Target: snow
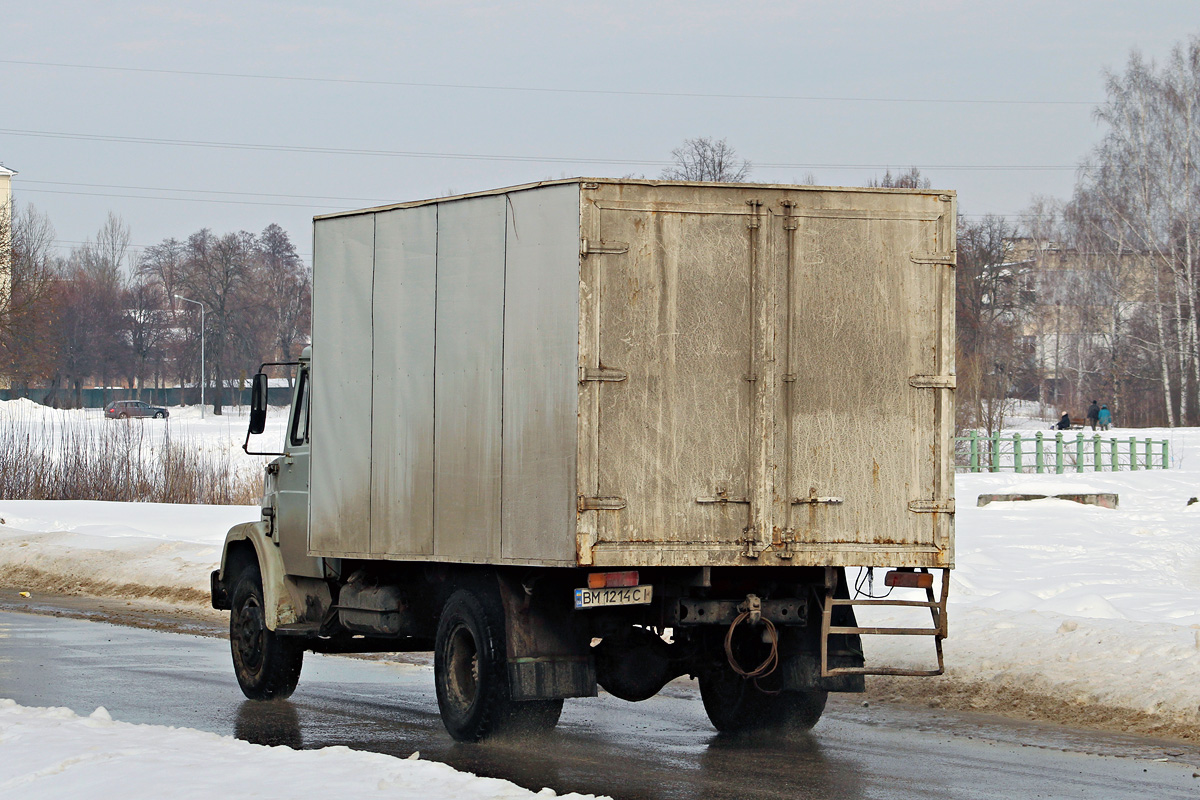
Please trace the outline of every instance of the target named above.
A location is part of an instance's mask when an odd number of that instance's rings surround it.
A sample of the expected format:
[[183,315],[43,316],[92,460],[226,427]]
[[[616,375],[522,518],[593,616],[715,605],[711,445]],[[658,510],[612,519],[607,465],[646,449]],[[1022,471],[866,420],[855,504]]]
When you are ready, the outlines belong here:
[[[214,797],[265,798],[313,796],[434,800],[442,798],[505,800],[532,797],[560,797],[549,789],[534,793],[504,780],[474,776],[439,763],[420,760],[418,752],[405,759],[353,750],[339,746],[299,752],[285,746],[263,746],[192,729],[130,724],[112,720],[103,706],[84,718],[65,708],[27,708],[0,698],[0,799],[76,800],[80,798],[162,798],[209,800]],[[561,797],[581,799],[592,795],[568,794]]]
[[[956,475],[956,569],[952,572],[945,678],[873,681],[906,700],[956,696],[958,705],[1193,738],[1200,726],[1200,504],[1187,506],[1188,499],[1200,494],[1200,429],[1114,430],[1107,435],[1170,440],[1172,464],[1169,470],[1044,474],[985,473]],[[225,530],[237,523],[258,518],[258,508],[0,500],[0,571],[9,587],[33,591],[74,590],[118,596],[164,598],[199,609],[207,605],[209,572],[216,567]],[[0,746],[7,751],[14,743],[61,739],[46,755],[2,759],[4,764],[22,764],[21,776],[48,769],[45,787],[11,796],[65,796],[75,785],[69,775],[101,770],[101,762],[123,770],[124,735],[179,744],[178,759],[203,750],[202,759],[241,759],[238,748],[252,746],[189,731],[154,732],[101,720],[78,719],[66,712],[19,709],[0,707]],[[368,792],[381,783],[417,780],[404,764],[375,755],[341,753],[293,754],[298,758],[347,758],[347,770]],[[933,650],[927,637],[867,637],[868,662],[894,666],[931,667]],[[170,423],[188,427],[215,452],[240,452],[242,417],[203,421],[174,411]],[[975,506],[978,494],[1078,494],[1095,492],[1118,493],[1119,509],[1109,509],[1052,498]],[[881,623],[898,617],[877,613],[859,615],[863,623]],[[5,770],[0,764],[0,798],[12,791]],[[56,771],[68,758],[81,758],[80,766]],[[226,780],[223,769],[206,769],[216,782]],[[1028,420],[1017,427],[1045,427],[1048,423]],[[875,575],[875,592],[882,590],[882,575]],[[467,796],[525,796],[517,794],[463,794]]]
[[[0,425],[10,432],[39,441],[44,449],[55,455],[75,444],[94,442],[99,436],[126,429],[131,434],[130,441],[143,458],[149,458],[162,450],[167,440],[199,450],[212,460],[232,463],[242,474],[257,473],[267,458],[247,456],[241,449],[246,437],[249,407],[225,407],[221,416],[214,415],[210,407],[202,417],[200,406],[169,407],[169,417],[164,420],[146,419],[108,420],[100,408],[75,410],[55,409],[22,398],[9,401],[0,401]],[[278,450],[282,446],[287,419],[287,408],[274,407],[268,410],[266,431],[252,438],[251,448],[262,451]]]

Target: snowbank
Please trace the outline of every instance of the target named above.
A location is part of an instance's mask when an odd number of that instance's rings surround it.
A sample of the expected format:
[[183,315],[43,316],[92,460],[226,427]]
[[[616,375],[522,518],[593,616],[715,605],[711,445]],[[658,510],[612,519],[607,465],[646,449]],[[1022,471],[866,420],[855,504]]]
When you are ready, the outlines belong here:
[[[89,798],[208,800],[214,797],[258,798],[315,796],[433,800],[513,799],[531,797],[559,797],[549,788],[535,794],[504,780],[478,777],[435,762],[420,761],[416,752],[407,759],[357,751],[341,746],[299,752],[284,746],[265,746],[191,729],[114,722],[104,707],[83,718],[64,708],[28,708],[0,698],[0,798],[47,800]],[[567,794],[560,797],[581,799],[593,795]]]
[[218,566],[225,534],[234,524],[259,519],[259,509],[254,506],[215,506],[142,503],[131,504],[90,501],[0,501],[0,573],[6,586],[22,590],[150,599],[204,607],[209,605],[209,573]]

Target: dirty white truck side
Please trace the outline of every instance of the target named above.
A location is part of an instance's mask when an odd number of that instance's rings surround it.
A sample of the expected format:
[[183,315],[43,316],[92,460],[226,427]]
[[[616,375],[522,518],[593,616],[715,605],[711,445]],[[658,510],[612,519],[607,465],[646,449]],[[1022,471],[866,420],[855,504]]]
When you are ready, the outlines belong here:
[[[247,695],[269,697],[293,691],[303,651],[434,649],[439,706],[450,734],[469,741],[509,727],[552,727],[565,697],[594,695],[598,685],[625,699],[644,699],[681,674],[697,676],[708,715],[719,729],[816,723],[829,691],[861,691],[864,673],[907,672],[865,662],[862,635],[906,632],[932,640],[930,674],[940,672],[948,570],[953,566],[954,196],[943,192],[575,179],[320,217],[315,220],[313,345],[301,362],[284,453],[269,466],[261,521],[231,530],[222,567],[213,577],[214,606],[231,609],[235,668]],[[926,626],[884,630],[857,628],[846,577],[846,567],[891,567],[885,583],[907,588]]]

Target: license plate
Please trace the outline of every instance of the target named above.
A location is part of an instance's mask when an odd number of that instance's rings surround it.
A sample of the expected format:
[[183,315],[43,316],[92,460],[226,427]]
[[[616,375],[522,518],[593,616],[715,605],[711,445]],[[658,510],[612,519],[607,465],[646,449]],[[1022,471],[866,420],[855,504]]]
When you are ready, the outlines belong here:
[[575,588],[575,609],[583,609],[604,606],[609,606],[643,604],[650,604],[652,597],[652,585],[640,585],[631,587],[605,588],[596,589],[586,588]]

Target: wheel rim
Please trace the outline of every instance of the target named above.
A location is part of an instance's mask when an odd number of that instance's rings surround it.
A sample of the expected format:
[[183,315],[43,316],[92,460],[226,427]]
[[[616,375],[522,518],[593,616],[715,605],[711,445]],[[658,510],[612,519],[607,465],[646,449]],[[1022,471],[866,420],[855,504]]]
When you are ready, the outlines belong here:
[[449,638],[446,651],[447,667],[447,689],[455,706],[464,709],[469,708],[477,696],[479,680],[479,662],[477,645],[474,637],[466,626],[458,625]]
[[241,663],[248,671],[256,673],[262,666],[264,650],[263,643],[266,628],[263,612],[256,599],[252,597],[245,601],[239,610],[234,642]]

